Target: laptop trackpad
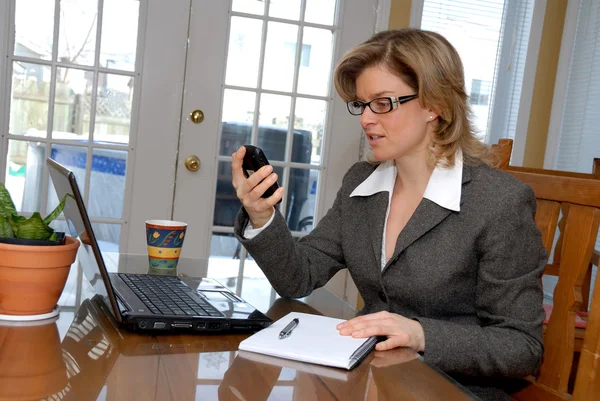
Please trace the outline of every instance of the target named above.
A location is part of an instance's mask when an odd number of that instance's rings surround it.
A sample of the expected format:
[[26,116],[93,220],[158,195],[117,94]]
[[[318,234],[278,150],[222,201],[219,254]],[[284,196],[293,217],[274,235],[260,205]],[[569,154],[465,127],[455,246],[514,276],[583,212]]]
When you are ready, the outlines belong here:
[[224,311],[240,310],[245,312],[252,307],[235,296],[235,295],[228,292],[214,291],[199,291],[214,307],[223,312]]

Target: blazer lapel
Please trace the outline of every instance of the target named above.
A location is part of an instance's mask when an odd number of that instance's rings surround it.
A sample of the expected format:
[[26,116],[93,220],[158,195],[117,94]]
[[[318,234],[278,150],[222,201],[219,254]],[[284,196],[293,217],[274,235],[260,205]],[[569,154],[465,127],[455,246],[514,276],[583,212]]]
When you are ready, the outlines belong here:
[[446,218],[452,211],[444,208],[429,200],[424,198],[415,211],[404,228],[399,234],[393,256],[387,264],[386,269],[405,249],[422,236],[424,235]]
[[388,208],[389,196],[388,192],[381,192],[365,198],[365,203],[367,218],[365,221],[369,228],[368,229],[369,235],[371,239],[371,244],[374,255],[377,262],[377,267],[381,266],[381,256],[384,226],[386,213]]
[[[386,265],[383,271],[398,258],[401,253],[409,246],[436,226],[452,213],[452,211],[441,206],[428,199],[423,198],[421,202],[398,237],[393,255]],[[463,167],[462,186],[471,180],[470,171],[470,167]],[[461,196],[461,205],[462,203],[462,194],[464,194],[464,187]]]

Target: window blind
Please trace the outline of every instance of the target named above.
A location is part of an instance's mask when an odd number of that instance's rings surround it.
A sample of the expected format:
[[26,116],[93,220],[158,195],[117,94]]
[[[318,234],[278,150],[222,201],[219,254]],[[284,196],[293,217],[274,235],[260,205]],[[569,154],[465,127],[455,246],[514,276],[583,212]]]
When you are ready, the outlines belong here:
[[592,171],[593,157],[600,157],[600,2],[596,0],[581,0],[574,41],[573,53],[569,68],[563,111],[560,127],[560,134],[555,169],[562,170],[587,173]]
[[458,51],[465,69],[465,88],[470,97],[471,106],[474,114],[474,125],[481,137],[492,143],[503,137],[514,138],[515,134],[527,51],[532,20],[534,0],[423,0],[421,28],[437,32],[446,37]]

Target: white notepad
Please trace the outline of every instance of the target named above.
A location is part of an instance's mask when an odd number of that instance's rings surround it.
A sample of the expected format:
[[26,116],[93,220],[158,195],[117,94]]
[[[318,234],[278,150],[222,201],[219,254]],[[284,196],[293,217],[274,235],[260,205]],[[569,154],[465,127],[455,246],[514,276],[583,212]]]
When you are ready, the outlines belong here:
[[[376,337],[364,338],[356,338],[340,335],[335,326],[345,320],[316,315],[295,312],[291,312],[268,327],[256,333],[239,343],[239,349],[283,358],[322,365],[331,366],[350,370],[360,362],[373,348],[377,340]],[[299,318],[299,323],[290,336],[279,340],[279,332],[295,318]]]

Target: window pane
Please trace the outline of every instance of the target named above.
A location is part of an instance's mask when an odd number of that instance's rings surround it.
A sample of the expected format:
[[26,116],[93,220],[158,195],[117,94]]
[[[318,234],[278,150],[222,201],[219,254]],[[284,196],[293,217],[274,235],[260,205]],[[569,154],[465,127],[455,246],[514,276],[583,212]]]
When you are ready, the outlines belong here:
[[89,140],[89,122],[93,73],[86,71],[76,69],[62,68],[57,68],[57,80],[55,93],[54,116],[52,137],[60,139]]
[[41,0],[16,0],[15,21],[15,42],[14,55],[28,57],[38,59],[51,60],[52,56],[55,1]]
[[233,0],[232,5],[232,10],[236,12],[240,12],[259,15],[264,15],[264,11],[265,1],[263,0]]
[[121,224],[92,223],[92,229],[98,242],[99,246],[101,252],[119,252],[119,245],[121,229],[122,228]]
[[136,55],[139,12],[139,0],[104,0],[100,61],[100,67],[112,68],[129,71],[134,71]]
[[294,25],[274,22],[269,22],[268,29],[265,53],[262,87],[266,89],[285,91],[291,91],[292,89],[297,40],[298,26]]
[[273,17],[280,18],[288,19],[298,21],[300,17],[300,0],[270,0],[269,12],[269,16]]
[[304,29],[298,85],[298,92],[307,94],[325,96],[329,90],[329,80],[331,73],[332,42],[333,38],[332,32],[328,30],[305,27]]
[[[81,146],[71,146],[59,144],[53,144],[50,157],[66,167],[74,173],[79,189],[83,196],[85,192],[85,179],[87,160],[87,154],[88,148]],[[47,213],[51,212],[58,204],[58,199],[50,178],[48,189]]]
[[216,195],[214,211],[213,224],[217,226],[222,226],[233,227],[237,214],[242,206],[241,203],[237,197],[231,181],[231,162],[218,162],[216,190]]
[[276,160],[283,161],[285,158],[285,150],[289,121],[289,117],[291,102],[291,97],[279,95],[263,94],[261,98],[259,118],[258,146],[262,148],[269,160]]
[[45,161],[45,144],[37,142],[33,142],[14,140],[8,140],[8,146],[7,165],[4,182],[16,208],[20,212],[34,212],[40,210],[41,198],[41,192],[43,177],[43,164]]
[[[294,140],[292,154],[292,162],[298,162],[309,163],[317,165],[321,163],[322,142],[326,119],[327,102],[322,100],[318,100],[302,98],[298,98],[296,102],[294,124]],[[308,160],[306,156],[307,148],[310,148]]]
[[60,5],[60,23],[59,38],[58,61],[86,65],[93,65],[95,60],[96,36],[96,29],[98,9],[96,0],[61,0]]
[[230,85],[256,88],[257,84],[260,54],[262,31],[262,21],[250,18],[232,17],[231,22],[226,71],[226,77],[225,81],[226,85]]
[[222,120],[223,120],[220,150],[220,155],[230,156],[241,145],[250,143],[251,134],[256,100],[256,94],[253,92],[225,89],[224,94]]
[[329,25],[333,25],[335,16],[336,0],[306,0],[305,21],[313,23],[324,24]]
[[46,137],[51,72],[49,67],[37,64],[17,62],[13,62],[12,93],[10,107],[10,120],[9,133],[16,135],[24,135],[40,137]]
[[290,176],[288,189],[286,218],[291,231],[311,231],[313,227],[313,222],[315,210],[315,200],[319,171],[315,170],[292,168],[290,171]]
[[99,76],[94,133],[94,142],[129,144],[129,138],[133,96],[134,78],[130,76],[100,73]]
[[93,149],[92,169],[90,179],[90,191],[88,205],[88,213],[90,217],[121,218],[123,210],[123,199],[125,190],[125,186],[127,159],[127,151],[107,149]]

